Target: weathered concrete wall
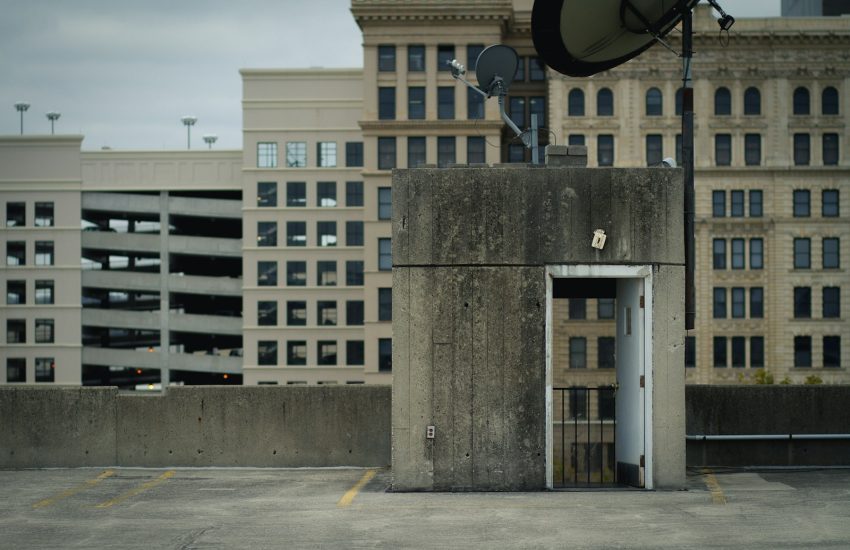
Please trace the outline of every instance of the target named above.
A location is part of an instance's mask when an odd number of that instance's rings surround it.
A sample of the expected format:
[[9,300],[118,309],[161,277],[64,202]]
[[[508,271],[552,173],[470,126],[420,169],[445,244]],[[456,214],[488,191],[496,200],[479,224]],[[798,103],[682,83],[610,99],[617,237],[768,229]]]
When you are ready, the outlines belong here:
[[269,467],[385,466],[390,462],[390,388],[378,386],[321,387],[175,387],[164,396],[119,394],[116,388],[0,387],[0,467],[148,466],[246,466]]
[[[801,386],[766,385],[762,386],[687,386],[686,391],[687,433],[691,435],[812,434],[850,434],[850,386],[825,386],[821,385]],[[814,465],[850,465],[850,440],[788,440],[782,441],[689,441],[687,445],[687,462],[689,466]]]

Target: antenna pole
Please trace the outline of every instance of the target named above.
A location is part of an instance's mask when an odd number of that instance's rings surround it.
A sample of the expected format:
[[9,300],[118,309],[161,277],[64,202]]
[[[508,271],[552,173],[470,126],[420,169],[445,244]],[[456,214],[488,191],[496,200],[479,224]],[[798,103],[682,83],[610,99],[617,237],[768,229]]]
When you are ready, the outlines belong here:
[[693,51],[693,32],[692,9],[687,9],[682,19],[683,41],[683,53],[682,134],[682,164],[684,176],[684,227],[685,231],[684,240],[686,277],[685,286],[685,330],[693,330],[695,323],[695,284],[694,280],[695,256],[694,214],[695,206],[694,163],[694,108],[691,66]]
[[530,129],[531,139],[532,164],[540,164],[539,153],[538,116],[535,112],[531,116],[531,131]]

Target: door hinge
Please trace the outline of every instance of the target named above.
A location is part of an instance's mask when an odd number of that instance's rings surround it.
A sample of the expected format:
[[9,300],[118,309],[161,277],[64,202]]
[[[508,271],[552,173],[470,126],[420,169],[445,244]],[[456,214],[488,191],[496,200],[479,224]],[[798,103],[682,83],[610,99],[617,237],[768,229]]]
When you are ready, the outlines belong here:
[[639,306],[641,309],[645,308],[645,298],[644,296],[640,296],[639,302]]
[[641,468],[644,468],[645,466],[645,455],[640,455],[640,460],[639,464]]
[[639,387],[641,388],[645,388],[645,376],[643,375],[641,375],[639,381]]

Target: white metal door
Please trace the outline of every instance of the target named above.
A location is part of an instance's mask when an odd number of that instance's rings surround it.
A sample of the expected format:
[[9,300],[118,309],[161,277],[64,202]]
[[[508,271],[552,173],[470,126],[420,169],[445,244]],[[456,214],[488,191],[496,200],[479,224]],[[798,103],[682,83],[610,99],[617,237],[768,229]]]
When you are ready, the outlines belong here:
[[644,487],[644,456],[645,452],[644,421],[644,310],[642,306],[644,279],[630,278],[617,280],[617,297],[616,370],[618,388],[616,396],[616,457],[617,479],[620,483],[640,487]]

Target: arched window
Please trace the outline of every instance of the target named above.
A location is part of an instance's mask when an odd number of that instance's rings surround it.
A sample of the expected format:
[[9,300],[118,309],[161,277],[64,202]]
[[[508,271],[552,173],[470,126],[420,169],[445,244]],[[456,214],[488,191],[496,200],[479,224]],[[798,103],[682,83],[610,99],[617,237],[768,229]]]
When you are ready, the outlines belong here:
[[744,93],[744,115],[761,115],[761,106],[760,93],[758,89],[754,87],[748,87]]
[[677,90],[675,96],[675,116],[681,116],[683,112],[683,88],[679,87]]
[[646,91],[646,116],[661,116],[663,113],[663,104],[662,106],[663,97],[661,91],[657,88],[653,87]]
[[720,87],[715,91],[714,102],[714,113],[716,116],[721,115],[731,115],[731,94],[728,88],[724,87]]
[[583,90],[574,87],[568,94],[568,116],[585,116],[585,98]]
[[810,97],[809,90],[804,87],[799,87],[794,90],[793,97],[793,115],[810,115]]
[[613,116],[614,112],[613,98],[613,94],[611,90],[607,88],[601,88],[597,94],[597,116]]
[[822,114],[827,115],[835,115],[839,114],[839,105],[838,92],[836,88],[830,86],[825,88],[822,93]]

